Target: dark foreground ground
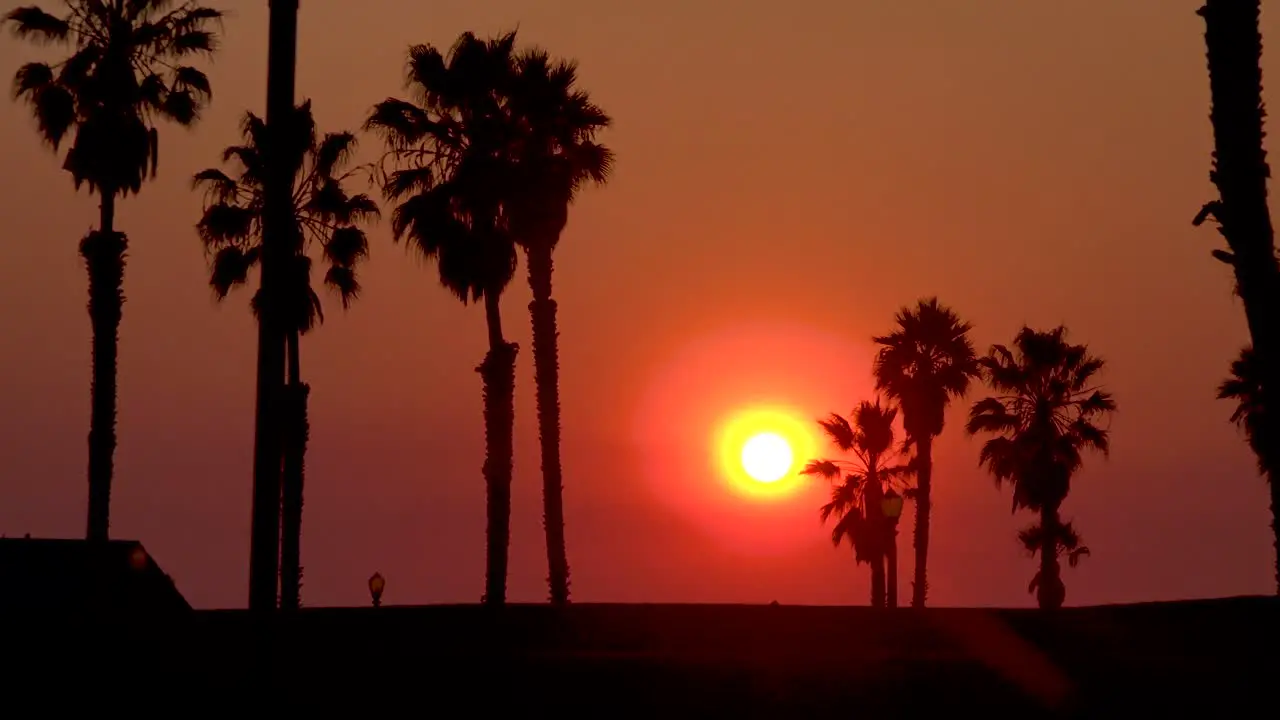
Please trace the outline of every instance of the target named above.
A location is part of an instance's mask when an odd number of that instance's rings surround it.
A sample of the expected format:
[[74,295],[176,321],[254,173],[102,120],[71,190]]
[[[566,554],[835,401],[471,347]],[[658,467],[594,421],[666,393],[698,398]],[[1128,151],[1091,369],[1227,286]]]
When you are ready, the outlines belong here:
[[471,606],[305,610],[292,618],[261,626],[242,611],[198,612],[169,620],[93,622],[63,618],[0,617],[0,717],[54,716],[60,708],[80,707],[99,715],[122,709],[132,716],[253,716],[277,707],[292,716],[543,717],[903,717],[943,714],[970,717],[1276,717],[1280,688],[1280,602],[1270,597],[1072,609],[1049,615],[1031,611],[948,609],[878,611],[862,608],[678,605],[577,605],[560,612],[544,606],[515,606],[499,612]]

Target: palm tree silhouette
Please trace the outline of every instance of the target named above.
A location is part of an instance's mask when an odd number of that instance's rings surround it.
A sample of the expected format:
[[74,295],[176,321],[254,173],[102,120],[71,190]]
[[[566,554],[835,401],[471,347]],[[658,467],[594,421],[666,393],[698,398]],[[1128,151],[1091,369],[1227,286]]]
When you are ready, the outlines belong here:
[[[1053,568],[1059,567],[1058,558],[1065,554],[1071,568],[1077,567],[1081,559],[1090,554],[1089,548],[1083,545],[1080,536],[1075,530],[1071,522],[1059,522],[1050,533],[1042,522],[1036,522],[1020,531],[1018,537],[1024,548],[1031,556],[1052,554],[1054,558]],[[1065,596],[1065,588],[1060,577],[1045,573],[1043,566],[1036,573],[1028,586],[1028,593],[1038,593],[1042,582],[1048,582],[1046,590],[1057,603],[1054,607],[1060,606]]]
[[[1218,398],[1236,401],[1237,404],[1229,420],[1244,430],[1249,446],[1257,451],[1257,445],[1260,441],[1260,431],[1265,422],[1266,408],[1262,401],[1260,377],[1262,373],[1258,357],[1251,346],[1242,349],[1238,357],[1231,365],[1231,376],[1220,385],[1218,391]],[[1262,460],[1262,453],[1259,452],[1259,472],[1267,473],[1267,469]]]
[[1252,342],[1254,394],[1258,405],[1272,408],[1269,412],[1257,413],[1249,430],[1250,445],[1271,480],[1269,484],[1276,558],[1275,579],[1280,594],[1280,484],[1274,481],[1280,466],[1280,422],[1274,421],[1280,389],[1280,277],[1266,187],[1270,173],[1263,144],[1265,111],[1262,98],[1260,0],[1208,0],[1198,12],[1204,19],[1212,106],[1210,116],[1216,146],[1210,179],[1218,189],[1218,198],[1206,204],[1192,222],[1196,225],[1214,219],[1230,250],[1214,249],[1211,255],[1233,268],[1237,293],[1242,300]]
[[932,442],[943,431],[946,409],[952,398],[964,397],[972,379],[981,374],[968,334],[971,324],[962,321],[950,308],[939,304],[937,297],[919,301],[915,308],[902,308],[896,316],[897,329],[888,335],[872,338],[881,347],[874,364],[876,387],[897,402],[902,411],[907,442],[916,448],[914,466],[917,482],[914,535],[915,565],[912,599],[912,606],[923,607],[927,596],[927,561],[931,510]]
[[[1273,467],[1269,465],[1270,454],[1265,451],[1262,444],[1266,431],[1274,421],[1270,420],[1267,405],[1263,399],[1261,378],[1264,372],[1259,357],[1252,347],[1246,346],[1231,366],[1231,376],[1218,387],[1218,398],[1232,400],[1237,403],[1229,420],[1243,430],[1249,445],[1258,459],[1258,471],[1265,476],[1272,493],[1272,529],[1280,538],[1280,504],[1276,500],[1277,477]],[[1280,575],[1280,550],[1277,550],[1277,574]]]
[[[360,294],[355,268],[368,254],[368,241],[361,225],[379,215],[376,203],[365,194],[349,194],[343,186],[354,174],[346,170],[357,142],[353,133],[318,134],[309,100],[288,117],[288,145],[282,147],[293,179],[291,236],[288,251],[289,264],[282,275],[280,317],[285,326],[288,363],[285,391],[284,420],[280,603],[284,609],[296,609],[300,603],[301,570],[300,546],[306,447],[308,436],[307,399],[310,387],[301,380],[300,337],[324,320],[321,302],[311,285],[311,248],[318,248],[328,268],[323,282],[339,293],[344,309]],[[207,252],[212,255],[210,284],[219,300],[224,299],[232,288],[247,283],[250,270],[262,264],[266,159],[262,149],[269,143],[266,122],[249,112],[242,123],[243,144],[227,148],[222,157],[236,166],[234,177],[218,169],[207,169],[195,175],[195,185],[206,190],[206,207],[197,228]],[[261,288],[252,301],[256,316],[263,303]]]
[[488,517],[485,603],[497,606],[505,603],[509,544],[514,410],[514,368],[518,347],[504,339],[499,299],[514,275],[518,258],[504,202],[513,194],[517,175],[509,153],[513,127],[503,102],[512,79],[514,32],[486,41],[465,32],[445,57],[434,47],[422,45],[411,47],[407,85],[421,104],[392,98],[375,106],[365,126],[385,137],[391,170],[382,172],[384,195],[396,204],[392,219],[394,238],[406,241],[437,266],[441,283],[464,303],[483,302],[490,348],[477,371],[482,375],[486,448],[483,474],[486,484]]
[[[1117,409],[1112,396],[1095,384],[1105,361],[1089,353],[1086,346],[1067,343],[1065,326],[1044,332],[1024,327],[1015,337],[1012,348],[996,344],[980,362],[988,385],[998,395],[982,399],[972,406],[966,430],[969,434],[986,433],[996,436],[985,441],[978,460],[994,477],[998,485],[1011,482],[1013,489],[1012,510],[1025,509],[1040,513],[1039,524],[1020,535],[1027,548],[1040,551],[1040,568],[1031,586],[1042,609],[1058,608],[1064,603],[1065,591],[1058,558],[1061,551],[1077,552],[1079,539],[1072,528],[1060,520],[1060,507],[1070,491],[1070,480],[1082,464],[1085,450],[1109,452],[1109,432],[1097,424]],[[1080,556],[1072,556],[1072,567]]]
[[513,120],[525,131],[516,151],[520,185],[509,206],[513,236],[526,255],[529,284],[534,298],[529,306],[532,327],[537,406],[543,477],[544,525],[548,557],[550,602],[559,606],[569,601],[569,573],[564,526],[559,387],[557,304],[552,297],[553,254],[568,220],[568,207],[585,183],[605,184],[613,164],[613,152],[593,140],[597,132],[609,126],[610,118],[577,86],[576,63],[551,60],[547,53],[534,49],[518,56],[508,106]]
[[[834,516],[836,521],[832,531],[832,543],[837,546],[845,540],[854,548],[855,562],[869,564],[871,571],[871,603],[873,607],[886,607],[885,557],[894,538],[892,524],[883,516],[882,503],[886,486],[909,475],[910,465],[896,462],[893,425],[898,412],[895,407],[883,405],[878,398],[874,403],[864,400],[853,412],[854,423],[835,413],[817,422],[837,449],[853,456],[853,460],[813,459],[801,470],[801,474],[822,476],[833,483],[831,501],[821,507],[820,516],[824,523]],[[889,606],[896,605],[896,588],[888,588],[893,601]]]
[[162,120],[191,127],[212,95],[207,75],[189,63],[197,56],[213,54],[218,43],[213,28],[223,13],[188,1],[176,5],[170,0],[64,0],[61,16],[30,5],[12,10],[3,18],[17,37],[43,44],[56,43],[67,47],[72,54],[56,64],[33,62],[22,66],[15,75],[14,96],[31,106],[42,139],[57,152],[68,135],[74,135],[62,166],[71,174],[76,188],[85,187],[100,198],[100,225],[79,243],[89,274],[89,308],[92,330],[91,428],[89,435],[87,538],[106,541],[109,534],[111,490],[116,433],[118,331],[124,302],[123,285],[127,237],[114,226],[117,199],[139,192],[144,182],[156,175],[159,148],[157,126]]

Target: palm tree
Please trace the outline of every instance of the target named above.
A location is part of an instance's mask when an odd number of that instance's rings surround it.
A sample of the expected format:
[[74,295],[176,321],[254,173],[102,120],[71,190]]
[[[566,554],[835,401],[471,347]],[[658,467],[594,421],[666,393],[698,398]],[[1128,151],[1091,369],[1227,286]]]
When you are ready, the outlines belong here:
[[1040,569],[1032,586],[1041,608],[1060,608],[1065,598],[1058,557],[1063,548],[1071,552],[1079,542],[1072,529],[1060,519],[1060,507],[1069,493],[1072,476],[1081,467],[1085,450],[1109,451],[1109,431],[1097,424],[1117,409],[1112,396],[1095,383],[1105,361],[1089,353],[1086,346],[1067,343],[1065,326],[1046,331],[1038,331],[1024,327],[1015,337],[1012,348],[996,344],[980,362],[988,385],[997,395],[980,400],[972,407],[966,431],[970,434],[987,433],[995,436],[985,441],[978,460],[994,477],[998,486],[1009,482],[1013,487],[1012,510],[1027,509],[1040,514],[1038,527],[1024,538],[1024,544],[1040,551]]
[[1193,221],[1197,226],[1212,217],[1230,250],[1214,249],[1213,257],[1233,267],[1237,294],[1241,297],[1257,363],[1256,386],[1258,403],[1273,409],[1255,421],[1249,441],[1264,468],[1273,479],[1270,486],[1276,553],[1276,584],[1280,594],[1280,497],[1280,483],[1274,482],[1275,471],[1280,468],[1280,423],[1262,420],[1275,417],[1280,385],[1280,277],[1267,198],[1269,172],[1264,144],[1261,60],[1262,45],[1259,27],[1260,0],[1208,0],[1198,12],[1204,19],[1212,104],[1210,116],[1215,142],[1214,160],[1210,178],[1218,190],[1218,198],[1205,205]]
[[502,101],[510,84],[514,33],[485,41],[465,32],[445,57],[434,47],[422,45],[411,47],[407,85],[419,103],[390,98],[375,107],[365,126],[383,135],[393,170],[383,172],[383,193],[396,204],[392,219],[394,236],[436,263],[441,284],[465,304],[483,302],[488,330],[489,350],[477,370],[482,376],[486,448],[483,474],[486,484],[488,517],[485,603],[497,606],[505,603],[509,543],[514,409],[514,367],[518,346],[504,339],[499,299],[515,274],[517,256],[504,202],[511,194],[516,175],[510,156],[511,123]]
[[927,593],[927,561],[931,510],[932,442],[943,431],[946,411],[951,399],[965,396],[972,379],[981,375],[968,333],[972,326],[935,298],[919,301],[915,308],[902,308],[896,316],[897,327],[891,334],[872,338],[881,347],[874,364],[876,387],[901,406],[907,442],[915,447],[915,472],[917,480],[914,534],[915,562],[912,603],[916,607],[924,607]]
[[538,420],[543,474],[544,528],[546,536],[551,604],[562,605],[569,601],[569,569],[565,542],[560,434],[557,304],[552,297],[553,254],[568,220],[568,207],[585,183],[605,184],[613,164],[613,152],[594,141],[596,133],[610,125],[610,118],[592,102],[588,93],[577,88],[576,63],[551,60],[547,53],[535,49],[518,56],[508,106],[513,120],[525,131],[516,151],[521,186],[511,202],[511,227],[515,240],[525,252],[533,299],[529,306],[532,326]]
[[60,15],[32,6],[18,7],[3,17],[16,36],[42,44],[57,43],[72,53],[57,64],[34,62],[23,65],[15,74],[13,94],[31,107],[41,137],[56,153],[68,135],[73,135],[63,163],[78,190],[83,185],[100,198],[100,225],[79,243],[89,274],[89,313],[93,332],[87,538],[105,541],[109,536],[110,502],[116,434],[118,328],[122,314],[126,235],[115,228],[116,200],[139,192],[144,182],[156,174],[158,162],[158,124],[165,120],[191,127],[212,95],[207,75],[188,62],[215,51],[218,39],[213,29],[222,14],[191,1],[176,4],[171,0],[63,0]]
[[[807,463],[801,474],[821,476],[833,483],[831,500],[820,508],[820,517],[824,523],[834,516],[836,521],[832,531],[832,543],[837,546],[844,540],[853,547],[856,563],[868,563],[871,569],[871,603],[873,607],[886,607],[885,560],[895,530],[881,510],[885,487],[909,474],[909,464],[896,462],[893,426],[898,410],[877,401],[862,401],[854,411],[852,424],[844,417],[834,413],[818,422],[836,449],[853,456],[853,460],[813,459]],[[896,605],[896,586],[888,590],[894,601],[890,606]]]
[[[1026,551],[1033,557],[1038,554],[1051,553],[1058,559],[1065,554],[1071,568],[1077,567],[1081,559],[1090,554],[1089,548],[1083,545],[1080,537],[1070,522],[1061,522],[1049,533],[1043,523],[1037,522],[1020,531],[1018,538]],[[1060,607],[1065,599],[1065,586],[1060,576],[1046,575],[1043,568],[1034,575],[1028,586],[1028,593],[1038,593],[1043,589],[1047,596],[1049,607]],[[1055,559],[1054,568],[1058,566]]]
[[[378,216],[377,204],[365,194],[349,194],[343,186],[354,174],[344,170],[355,150],[356,140],[352,133],[318,134],[309,100],[288,116],[288,144],[283,146],[293,182],[289,258],[280,288],[288,358],[284,413],[283,478],[280,602],[284,609],[299,607],[301,578],[300,547],[305,457],[308,430],[307,411],[308,385],[301,380],[299,339],[324,319],[322,305],[311,285],[309,249],[318,248],[328,268],[323,282],[339,293],[344,309],[360,294],[355,268],[368,255],[368,241],[360,225]],[[269,143],[266,122],[249,112],[242,123],[244,144],[227,148],[222,157],[236,166],[234,177],[218,169],[207,169],[195,175],[195,184],[206,191],[205,209],[197,229],[212,259],[210,283],[219,301],[233,288],[247,283],[250,270],[262,262],[266,171],[264,147]],[[263,292],[261,288],[252,301],[256,315],[263,305]]]
[[[1272,527],[1276,538],[1280,540],[1280,493],[1276,492],[1277,479],[1274,466],[1267,464],[1272,456],[1264,451],[1262,440],[1268,427],[1272,424],[1266,405],[1263,401],[1261,377],[1264,371],[1258,356],[1252,347],[1245,347],[1231,366],[1231,376],[1219,386],[1218,398],[1234,400],[1237,404],[1229,420],[1244,431],[1248,443],[1258,459],[1259,472],[1265,475],[1271,489]],[[1277,576],[1280,577],[1280,544],[1276,544]]]

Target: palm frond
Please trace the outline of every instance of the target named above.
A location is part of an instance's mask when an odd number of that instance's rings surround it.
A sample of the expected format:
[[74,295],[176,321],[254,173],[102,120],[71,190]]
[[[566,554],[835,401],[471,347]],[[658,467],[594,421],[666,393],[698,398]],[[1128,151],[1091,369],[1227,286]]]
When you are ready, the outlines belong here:
[[208,77],[203,71],[191,66],[179,66],[174,71],[174,77],[173,86],[175,90],[186,92],[191,94],[193,98],[199,97],[203,102],[212,99],[212,88]]
[[364,125],[365,130],[374,132],[380,135],[395,147],[405,147],[417,145],[427,139],[438,127],[425,110],[410,102],[390,98],[376,105]]
[[203,54],[207,55],[215,52],[218,48],[219,43],[217,35],[210,31],[201,29],[202,30],[188,30],[173,37],[172,46],[175,56],[180,57]]
[[197,226],[199,236],[206,246],[211,249],[226,246],[240,246],[246,243],[254,233],[257,216],[250,208],[222,202],[216,202],[207,206]]
[[66,19],[55,16],[36,6],[22,6],[12,10],[4,16],[3,24],[8,24],[13,34],[19,38],[43,43],[62,42],[69,38],[72,24]]
[[211,264],[210,283],[218,300],[224,299],[234,287],[246,284],[249,272],[258,262],[259,254],[257,249],[244,250],[238,246],[231,245],[223,247],[217,251]]
[[827,436],[836,447],[843,452],[847,452],[853,449],[856,440],[854,428],[847,419],[835,413],[831,413],[827,419],[818,419],[818,424],[822,427]]
[[369,245],[365,232],[356,226],[348,226],[335,229],[323,249],[326,260],[333,265],[350,268],[355,266],[362,260],[368,257],[369,251]]
[[15,99],[23,99],[37,94],[55,82],[54,70],[49,64],[41,62],[31,62],[21,66],[15,74],[12,89],[12,93]]
[[1090,549],[1086,546],[1079,546],[1069,551],[1067,555],[1069,567],[1076,568],[1083,557],[1090,556],[1091,554]]
[[193,189],[204,190],[216,203],[228,203],[233,201],[237,195],[239,188],[239,183],[221,170],[215,168],[211,168],[202,171],[193,176]]
[[840,468],[835,461],[814,459],[815,460],[809,460],[800,472],[800,475],[819,476],[829,480],[840,476],[841,472]]
[[315,173],[322,178],[331,178],[334,174],[348,163],[356,150],[357,142],[356,136],[351,132],[327,133],[320,142],[315,154]]

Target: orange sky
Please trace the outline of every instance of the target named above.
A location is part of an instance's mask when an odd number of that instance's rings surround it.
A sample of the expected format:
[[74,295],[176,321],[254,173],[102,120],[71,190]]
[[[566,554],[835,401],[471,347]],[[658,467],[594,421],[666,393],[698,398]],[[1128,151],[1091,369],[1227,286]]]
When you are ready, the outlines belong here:
[[[620,157],[614,182],[578,203],[558,255],[569,552],[578,601],[866,602],[867,571],[830,546],[814,505],[788,521],[799,542],[722,543],[715,527],[778,526],[780,515],[737,519],[730,503],[689,512],[675,477],[705,484],[697,471],[719,408],[773,396],[817,413],[849,410],[868,388],[869,335],[887,330],[898,306],[935,293],[976,324],[976,345],[1007,341],[1021,324],[1065,324],[1110,362],[1106,379],[1119,401],[1111,461],[1090,460],[1064,508],[1094,552],[1067,580],[1069,604],[1270,592],[1272,561],[1264,484],[1213,391],[1246,335],[1227,269],[1208,257],[1219,236],[1189,223],[1211,192],[1207,78],[1197,0],[1132,0],[1075,4],[1002,0],[742,0],[486,0],[303,0],[298,87],[327,129],[356,127],[371,104],[399,91],[404,50],[412,42],[447,45],[464,29],[486,34],[519,25],[522,39],[581,60],[583,83],[617,120],[606,139]],[[304,342],[304,372],[313,386],[303,555],[307,604],[365,603],[364,578],[377,569],[388,577],[387,602],[477,601],[483,586],[480,381],[473,369],[485,353],[484,317],[438,288],[434,271],[392,244],[385,225],[376,231],[364,298],[344,316],[331,301],[328,323]],[[163,130],[159,180],[123,206],[118,225],[131,236],[120,366],[120,435],[112,535],[141,539],[196,606],[243,606],[246,596],[255,341],[245,291],[216,307],[194,229],[201,202],[186,181],[236,138],[239,115],[264,104],[266,1],[212,2],[235,13],[212,75],[216,102],[197,131]],[[0,102],[0,213],[7,249],[0,271],[0,532],[73,537],[83,532],[89,355],[86,278],[75,245],[97,214],[35,138],[25,107]],[[976,467],[978,441],[965,439],[957,411],[938,445],[930,582],[934,604],[1031,605],[1025,585],[1035,570],[1013,537],[1025,522]],[[520,344],[511,599],[545,600],[527,291],[522,275],[504,304],[507,332]],[[667,427],[654,428],[651,403],[681,381],[715,376],[718,382]],[[34,52],[4,36],[0,64],[6,77]],[[902,523],[903,578],[910,577],[910,521]],[[1280,15],[1265,15],[1263,36],[1280,37]],[[1270,54],[1264,75],[1280,78],[1280,55]]]

